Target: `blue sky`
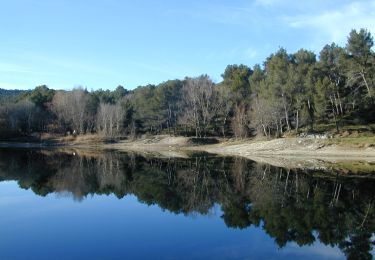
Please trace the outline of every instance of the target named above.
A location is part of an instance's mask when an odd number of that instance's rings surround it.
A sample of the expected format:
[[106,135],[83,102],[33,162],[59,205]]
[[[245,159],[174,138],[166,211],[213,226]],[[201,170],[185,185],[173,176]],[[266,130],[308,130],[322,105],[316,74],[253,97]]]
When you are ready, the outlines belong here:
[[347,36],[351,29],[367,28],[375,35],[375,0],[350,1],[346,0],[256,0],[252,1],[236,0],[180,0],[136,0],[0,0],[0,88],[12,89],[16,88],[29,89],[41,84],[57,89],[70,89],[76,86],[82,86],[91,89],[113,89],[120,84],[129,89],[150,83],[155,84],[171,79],[208,74],[217,82],[222,80],[221,75],[227,65],[243,63],[249,66],[263,62],[267,56],[281,47],[285,47],[290,53],[302,48],[318,52],[325,44],[334,41],[341,45],[345,45]]

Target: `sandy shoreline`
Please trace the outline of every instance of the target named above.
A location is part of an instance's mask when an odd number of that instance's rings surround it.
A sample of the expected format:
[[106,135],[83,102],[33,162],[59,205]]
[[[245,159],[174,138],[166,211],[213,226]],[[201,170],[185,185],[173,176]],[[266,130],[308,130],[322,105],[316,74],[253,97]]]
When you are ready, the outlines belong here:
[[132,141],[124,141],[112,144],[107,144],[103,147],[122,150],[145,151],[202,151],[217,154],[237,156],[250,157],[262,156],[269,157],[294,157],[317,158],[346,158],[350,159],[357,158],[372,158],[375,160],[375,147],[359,148],[352,148],[326,144],[325,140],[302,138],[283,138],[264,141],[251,140],[237,141],[224,141],[217,144],[205,145],[194,145],[189,142],[189,138],[181,137],[167,137],[163,136],[156,138]]
[[72,142],[73,143],[28,143],[0,142],[0,148],[66,148],[100,150],[115,150],[127,152],[134,152],[146,155],[154,155],[164,157],[188,157],[188,154],[194,152],[205,152],[227,156],[241,156],[256,161],[282,167],[303,168],[307,168],[311,167],[316,168],[327,164],[335,164],[345,161],[360,161],[371,164],[375,163],[375,148],[371,146],[366,148],[351,148],[327,144],[326,140],[315,139],[311,138],[282,138],[270,140],[244,140],[240,141],[230,140],[222,140],[218,144],[202,145],[192,143],[190,138],[184,137],[172,137],[163,135],[149,138],[132,140],[125,140],[114,143]]

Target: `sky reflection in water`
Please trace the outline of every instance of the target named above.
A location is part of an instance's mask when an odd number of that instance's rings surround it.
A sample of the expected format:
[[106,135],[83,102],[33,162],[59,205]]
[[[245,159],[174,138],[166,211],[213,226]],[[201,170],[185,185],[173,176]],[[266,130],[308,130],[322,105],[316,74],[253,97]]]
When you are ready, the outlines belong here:
[[[313,214],[338,214],[337,222],[351,218],[355,219],[346,223],[349,227],[336,232],[349,232],[350,223],[363,220],[342,210],[348,203],[347,194],[360,194],[364,204],[359,208],[366,212],[366,203],[373,194],[358,193],[357,187],[345,181],[317,180],[295,173],[287,177],[287,171],[270,170],[268,177],[263,177],[263,168],[251,161],[219,158],[202,160],[203,167],[197,166],[198,160],[192,159],[186,160],[150,159],[114,154],[106,155],[102,162],[99,156],[79,158],[64,154],[55,154],[24,151],[15,152],[7,158],[0,150],[0,259],[60,259],[85,258],[96,259],[111,258],[146,259],[151,257],[159,259],[342,259],[346,256],[335,241],[332,246],[323,244],[320,240],[320,233],[313,230],[298,229],[299,222],[293,224],[293,220],[285,219],[292,209],[301,210],[301,218],[311,219],[309,208],[319,196],[327,197],[332,188],[342,186],[337,204],[320,208]],[[192,190],[200,187],[192,185],[190,167],[211,179],[203,179],[198,183],[207,185],[207,195],[198,194],[196,201],[191,202]],[[269,218],[267,211],[279,207],[279,201],[284,206],[281,218]],[[284,236],[283,224],[298,231],[287,230],[289,238],[284,247],[280,248],[276,242]],[[225,180],[214,172],[229,168]],[[210,164],[210,160],[226,161],[220,167],[217,161]],[[130,174],[128,170],[130,161],[134,165]],[[43,174],[38,163],[45,164]],[[365,226],[372,227],[372,222],[365,221]],[[259,219],[259,225],[254,224],[254,217]],[[362,183],[358,183],[359,190],[363,190]],[[76,167],[76,159],[82,169]],[[370,206],[369,216],[374,213]],[[110,167],[106,164],[106,160],[111,162]],[[317,190],[310,192],[310,186]],[[270,209],[261,207],[267,204]]]
[[260,228],[252,227],[244,230],[228,229],[220,217],[222,213],[219,206],[215,206],[212,215],[204,216],[197,214],[191,216],[177,215],[161,209],[157,205],[148,206],[139,202],[136,197],[132,195],[119,199],[112,195],[98,195],[90,196],[81,202],[75,201],[70,197],[64,197],[57,194],[51,194],[46,197],[39,197],[30,190],[23,190],[18,187],[17,182],[0,182],[0,228],[1,232],[0,245],[0,255],[2,259],[14,259],[89,258],[93,259],[112,258],[148,258],[152,256],[158,259],[188,259],[192,258],[209,259],[270,259],[275,258],[282,259],[299,258],[310,259],[335,258],[340,259],[344,257],[339,249],[321,245],[318,241],[311,247],[299,247],[293,243],[282,249],[278,249],[273,240]]

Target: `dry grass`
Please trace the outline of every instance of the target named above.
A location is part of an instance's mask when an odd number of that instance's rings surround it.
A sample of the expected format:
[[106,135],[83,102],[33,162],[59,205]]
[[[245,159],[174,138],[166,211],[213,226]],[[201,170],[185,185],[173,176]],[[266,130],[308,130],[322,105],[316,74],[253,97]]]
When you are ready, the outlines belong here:
[[353,135],[347,135],[349,136],[336,137],[332,139],[327,140],[327,144],[330,145],[337,145],[341,147],[352,148],[364,148],[375,147],[375,136],[359,136],[353,137]]
[[43,134],[40,139],[44,141],[44,142],[48,142],[61,144],[66,145],[98,145],[107,143],[111,141],[113,141],[113,139],[109,138],[96,134],[89,134],[73,136],[74,135],[65,136],[50,134]]

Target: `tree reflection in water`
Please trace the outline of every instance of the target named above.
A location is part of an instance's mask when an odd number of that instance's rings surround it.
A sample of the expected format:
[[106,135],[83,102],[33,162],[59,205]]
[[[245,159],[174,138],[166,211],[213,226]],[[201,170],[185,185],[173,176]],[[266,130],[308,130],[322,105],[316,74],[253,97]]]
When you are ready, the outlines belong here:
[[375,180],[370,176],[366,178],[348,177],[337,171],[335,173],[286,169],[258,163],[242,158],[218,157],[205,154],[194,155],[189,158],[162,158],[144,157],[134,154],[114,152],[96,152],[41,150],[0,150],[0,181],[16,180],[21,188],[27,189],[31,188],[34,193],[43,196],[51,193],[72,194],[73,198],[79,201],[91,194],[115,194],[119,199],[133,193],[143,204],[156,204],[161,208],[179,214],[209,214],[215,204],[221,205],[223,213],[222,217],[227,227],[244,229],[253,225],[261,227],[282,248],[289,242],[295,242],[299,245],[309,245],[318,240],[326,245],[337,246],[351,259],[371,259],[371,251],[374,243],[373,236],[375,229],[374,190]]

